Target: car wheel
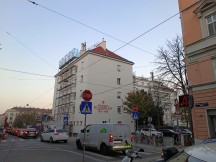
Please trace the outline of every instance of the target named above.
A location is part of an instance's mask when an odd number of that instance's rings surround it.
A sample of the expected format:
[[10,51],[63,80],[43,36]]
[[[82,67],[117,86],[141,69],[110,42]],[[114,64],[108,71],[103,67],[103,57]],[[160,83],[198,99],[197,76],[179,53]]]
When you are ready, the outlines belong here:
[[53,143],[53,139],[54,138],[50,137],[49,142],[52,143]]
[[64,143],[67,143],[68,141],[69,140],[64,140]]
[[42,136],[40,136],[40,141],[43,142],[44,141]]
[[80,140],[77,140],[76,143],[77,149],[82,150],[82,146]]
[[107,153],[107,146],[105,144],[101,144],[100,149],[100,153],[104,155],[108,154]]

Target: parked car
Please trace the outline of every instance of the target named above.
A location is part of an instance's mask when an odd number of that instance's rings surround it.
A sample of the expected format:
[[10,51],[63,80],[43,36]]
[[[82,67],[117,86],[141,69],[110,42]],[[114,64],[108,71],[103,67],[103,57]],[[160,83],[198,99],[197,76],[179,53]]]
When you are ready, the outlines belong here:
[[0,139],[2,136],[4,128],[1,128],[0,126]]
[[68,141],[69,136],[67,131],[62,129],[49,129],[46,131],[41,133],[40,137],[40,141],[42,142],[45,141],[49,141],[50,143],[60,141],[64,141],[64,143],[67,143]]
[[29,138],[29,137],[33,138],[37,138],[38,136],[39,135],[37,130],[35,129],[37,128],[26,128],[24,132],[23,131],[23,136],[21,137],[25,138]]
[[142,128],[141,131],[141,135],[152,136],[163,136],[163,133],[156,130],[157,129],[151,128]]
[[18,132],[18,128],[12,128],[11,134],[15,136],[17,136]]
[[192,135],[192,132],[188,129],[180,129],[180,132],[183,134],[188,134]]
[[180,133],[178,132],[173,131],[175,130],[169,129],[161,129],[158,131],[162,132],[164,137],[172,137],[174,139],[174,143],[177,144],[180,140]]
[[27,133],[26,130],[27,129],[19,129],[18,132],[17,136],[20,137],[24,138],[26,133]]
[[208,162],[215,162],[216,160],[216,143],[206,143],[204,144],[200,144],[189,147],[177,153],[176,149],[170,149],[170,147],[168,152],[167,152],[167,148],[165,149],[166,151],[162,151],[162,159],[157,160],[157,162],[166,162],[164,161],[171,162]]
[[78,133],[76,140],[76,144],[78,149],[82,149],[83,148],[84,138],[84,130],[86,133],[85,147],[92,148],[98,150],[103,154],[107,154],[110,151],[125,151],[132,148],[132,135],[130,129],[130,127],[126,124],[119,124],[105,123],[103,124],[91,124],[87,126]]

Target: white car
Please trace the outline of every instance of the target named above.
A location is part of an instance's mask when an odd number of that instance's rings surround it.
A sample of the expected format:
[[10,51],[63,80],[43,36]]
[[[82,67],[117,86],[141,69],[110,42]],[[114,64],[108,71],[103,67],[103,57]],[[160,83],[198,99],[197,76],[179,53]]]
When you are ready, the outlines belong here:
[[163,133],[156,130],[157,129],[151,128],[142,128],[141,131],[141,135],[152,136],[163,136]]
[[172,153],[171,151],[167,152],[167,149],[163,150],[162,151],[162,157],[165,159],[160,159],[156,161],[159,162],[196,162],[215,162],[216,160],[216,143],[207,143],[203,144],[200,144],[189,147],[184,150],[183,150],[178,153],[176,151]]
[[43,132],[40,136],[40,140],[41,142],[45,141],[49,141],[50,143],[60,141],[64,141],[64,143],[67,143],[69,137],[68,132],[62,129],[48,129],[47,131]]

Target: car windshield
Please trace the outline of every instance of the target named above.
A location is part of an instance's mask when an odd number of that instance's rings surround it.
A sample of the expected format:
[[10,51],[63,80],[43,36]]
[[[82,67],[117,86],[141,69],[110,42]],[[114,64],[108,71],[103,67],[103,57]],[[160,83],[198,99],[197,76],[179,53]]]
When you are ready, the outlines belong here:
[[152,131],[156,131],[156,129],[151,128],[150,130]]
[[68,131],[61,129],[60,129],[55,131],[59,132],[57,133],[63,133]]
[[166,162],[205,162],[205,161],[198,159],[192,156],[191,156],[185,152],[183,151],[174,156]]

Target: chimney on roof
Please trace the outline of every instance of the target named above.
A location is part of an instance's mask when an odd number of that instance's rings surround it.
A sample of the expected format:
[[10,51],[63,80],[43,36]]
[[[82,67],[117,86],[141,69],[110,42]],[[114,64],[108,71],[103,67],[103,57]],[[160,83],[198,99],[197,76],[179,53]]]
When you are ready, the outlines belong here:
[[150,72],[151,76],[151,80],[154,81],[154,73],[152,72]]
[[84,54],[86,51],[86,42],[82,43],[81,42],[81,46],[80,55]]
[[105,42],[103,37],[103,41],[99,44],[98,43],[97,47],[102,47],[105,51],[106,49],[106,40]]

